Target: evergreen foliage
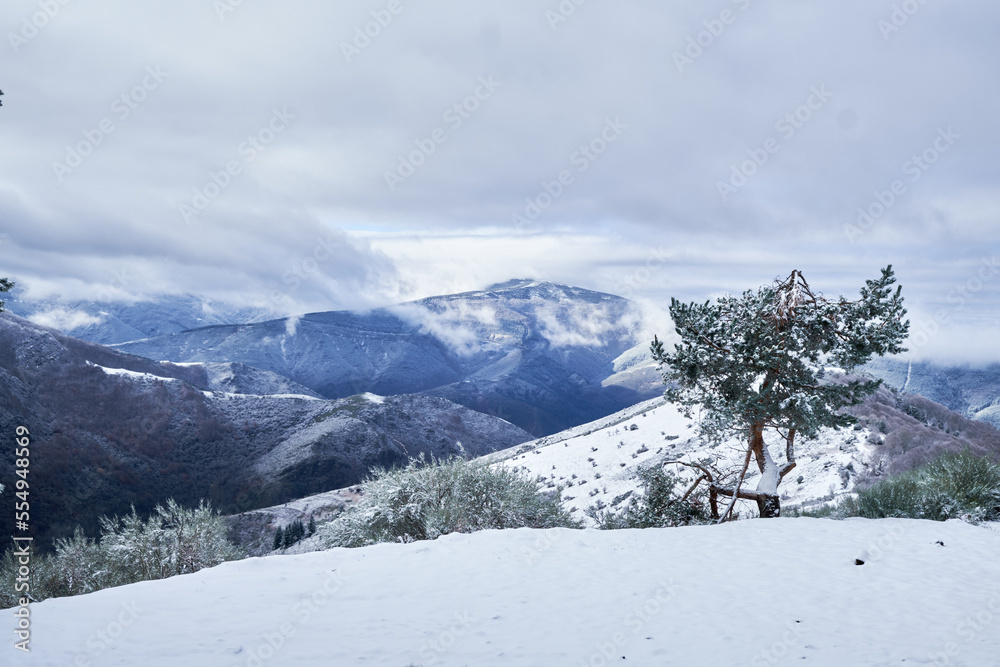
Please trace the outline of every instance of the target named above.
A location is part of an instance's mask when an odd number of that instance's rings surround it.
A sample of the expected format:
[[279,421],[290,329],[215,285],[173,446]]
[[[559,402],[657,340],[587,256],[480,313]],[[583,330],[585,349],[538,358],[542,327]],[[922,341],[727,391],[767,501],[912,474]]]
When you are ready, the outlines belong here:
[[[701,411],[700,435],[715,443],[737,434],[747,439],[747,465],[752,453],[762,474],[756,493],[741,491],[743,471],[735,488],[714,487],[715,493],[757,499],[762,517],[778,514],[777,484],[794,466],[794,439],[797,434],[812,439],[822,427],[840,428],[854,424],[856,419],[841,409],[858,404],[879,386],[879,381],[858,380],[829,381],[824,370],[831,365],[847,372],[877,355],[899,353],[908,330],[900,287],[892,289],[896,279],[889,265],[878,279],[866,281],[858,300],[828,299],[812,291],[800,272],[794,270],[788,278],[744,293],[741,297],[726,296],[705,304],[671,301],[670,313],[681,340],[669,354],[656,336],[651,346],[654,359],[665,367],[666,398],[679,404],[689,417],[696,408]],[[779,469],[763,440],[764,429],[777,430],[786,444],[786,463]]]
[[[0,293],[8,292],[10,290],[15,286],[15,283],[6,278],[0,278]],[[4,301],[0,300],[0,312],[3,312],[4,308]],[[0,95],[2,95],[1,91]]]
[[284,534],[283,529],[279,526],[276,531],[272,547],[274,551],[281,548],[284,546]]
[[285,527],[283,538],[282,547],[287,548],[293,545],[302,539],[305,535],[305,529],[303,524],[300,520],[296,520]]
[[550,493],[540,493],[541,483],[509,468],[456,458],[445,461],[428,461],[413,459],[404,469],[389,470],[378,469],[362,485],[362,498],[334,520],[319,526],[318,533],[327,546],[357,547],[383,542],[408,542],[435,538],[446,533],[524,527],[545,528],[557,526],[579,528],[580,524],[561,505],[560,490]]

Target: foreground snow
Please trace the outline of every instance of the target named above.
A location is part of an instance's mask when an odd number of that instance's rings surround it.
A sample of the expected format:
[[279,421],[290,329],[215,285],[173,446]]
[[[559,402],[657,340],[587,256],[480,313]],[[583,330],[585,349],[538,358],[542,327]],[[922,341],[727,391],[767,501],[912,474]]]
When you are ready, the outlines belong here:
[[2,664],[174,667],[381,665],[532,666],[622,665],[645,666],[807,665],[838,666],[937,664],[995,666],[1000,663],[1000,533],[958,522],[938,523],[912,520],[842,521],[783,518],[707,526],[637,531],[516,530],[445,536],[435,541],[250,559],[163,581],[141,583],[79,597],[49,600],[32,606],[32,653],[25,656],[5,646]]

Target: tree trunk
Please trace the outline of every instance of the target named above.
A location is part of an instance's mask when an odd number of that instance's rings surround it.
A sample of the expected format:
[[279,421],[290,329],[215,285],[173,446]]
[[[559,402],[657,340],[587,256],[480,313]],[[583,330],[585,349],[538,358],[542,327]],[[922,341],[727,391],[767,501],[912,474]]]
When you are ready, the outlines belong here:
[[777,495],[766,495],[758,498],[757,501],[760,518],[771,518],[780,517],[780,497]]
[[748,446],[753,453],[761,473],[765,471],[765,458],[764,449],[765,445],[763,437],[763,424],[759,423],[752,423],[750,427],[749,441]]

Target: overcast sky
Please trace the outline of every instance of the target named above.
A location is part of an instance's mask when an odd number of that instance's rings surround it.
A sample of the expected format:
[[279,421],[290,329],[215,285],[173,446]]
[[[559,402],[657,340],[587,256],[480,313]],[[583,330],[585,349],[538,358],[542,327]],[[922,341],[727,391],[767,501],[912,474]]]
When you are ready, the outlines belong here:
[[694,301],[758,286],[797,268],[826,295],[851,294],[889,262],[895,266],[919,338],[913,354],[948,361],[1000,361],[1000,152],[1000,4],[986,0],[691,1],[509,0],[502,2],[382,0],[349,2],[5,0],[3,10],[0,206],[0,275],[9,275],[34,297],[133,298],[173,292],[270,307],[280,314],[379,305],[522,277],[556,281],[666,304],[671,296]]

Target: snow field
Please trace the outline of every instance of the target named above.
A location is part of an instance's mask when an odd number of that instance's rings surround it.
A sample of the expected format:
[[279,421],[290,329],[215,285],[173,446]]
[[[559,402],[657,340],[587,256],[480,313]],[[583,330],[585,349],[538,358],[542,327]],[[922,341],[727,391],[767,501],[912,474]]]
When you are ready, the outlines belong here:
[[942,523],[900,519],[839,521],[783,518],[677,528],[617,531],[524,529],[448,535],[431,542],[394,544],[235,561],[192,574],[32,604],[32,652],[16,663],[47,666],[98,665],[221,667],[372,665],[398,667],[435,665],[572,667],[613,665],[712,667],[778,665],[850,666],[923,664],[997,666],[1000,651],[1000,533],[955,521]]

